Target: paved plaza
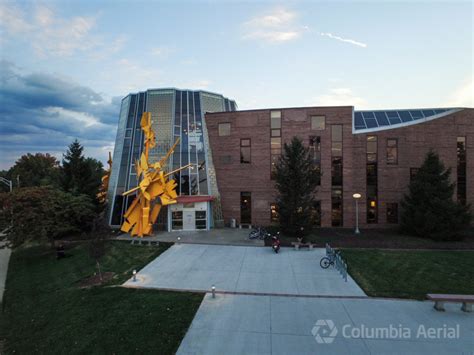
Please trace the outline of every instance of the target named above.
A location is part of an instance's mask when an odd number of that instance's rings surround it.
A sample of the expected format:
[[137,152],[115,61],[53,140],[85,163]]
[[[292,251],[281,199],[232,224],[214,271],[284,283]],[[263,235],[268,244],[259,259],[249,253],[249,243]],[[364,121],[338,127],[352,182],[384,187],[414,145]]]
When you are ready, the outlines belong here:
[[303,250],[296,250],[289,248],[282,248],[279,254],[275,254],[271,248],[235,246],[175,244],[144,268],[138,272],[137,281],[130,280],[126,282],[124,286],[166,289],[173,289],[199,291],[209,291],[213,285],[220,291],[244,293],[255,293],[281,295],[294,295],[355,296],[364,297],[365,295],[361,288],[348,276],[347,283],[333,267],[325,270],[319,266],[319,261],[325,254],[325,249]]
[[[473,315],[461,311],[459,305],[448,304],[446,312],[438,312],[433,309],[431,302],[383,300],[377,299],[345,299],[217,294],[215,298],[207,294],[178,350],[178,354],[360,354],[471,354],[474,348],[474,326]],[[441,337],[429,338],[430,332],[440,333]],[[446,338],[450,328],[455,339]],[[381,337],[374,338],[376,327]]]

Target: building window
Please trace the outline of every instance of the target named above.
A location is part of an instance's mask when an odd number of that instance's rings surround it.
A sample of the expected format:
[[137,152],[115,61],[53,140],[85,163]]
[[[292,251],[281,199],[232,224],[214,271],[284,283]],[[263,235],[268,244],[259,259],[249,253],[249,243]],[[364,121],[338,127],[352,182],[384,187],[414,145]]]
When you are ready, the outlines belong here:
[[419,168],[410,168],[410,182],[414,181],[415,178],[419,170]]
[[366,172],[367,194],[367,223],[378,223],[378,178],[378,168],[377,164],[378,158],[377,156],[378,152],[377,140],[377,136],[367,136],[366,155]]
[[207,224],[206,211],[195,211],[195,221],[196,229],[207,229]]
[[398,140],[396,139],[387,139],[387,145],[386,150],[387,158],[387,164],[392,165],[397,165],[398,163]]
[[331,197],[331,222],[333,227],[342,226],[343,226],[342,203],[342,188],[332,188]]
[[466,154],[466,137],[457,137],[457,200],[462,204],[466,204],[466,184],[467,178],[466,173],[467,175]]
[[331,125],[331,179],[332,189],[331,200],[332,212],[331,216],[332,222],[332,226],[343,226],[343,206],[342,202],[343,168],[343,125]]
[[325,130],[325,116],[310,116],[311,124],[311,129],[314,130]]
[[229,123],[219,123],[218,126],[218,130],[219,136],[229,136],[230,134],[231,128],[231,124]]
[[271,218],[271,222],[274,223],[278,223],[279,221],[278,207],[276,203],[272,203],[270,206]]
[[318,137],[314,136],[310,136],[309,139],[309,148],[310,154],[318,175],[318,185],[320,185],[321,167],[321,140],[319,136]]
[[386,206],[387,219],[387,223],[396,224],[398,224],[398,203],[387,203]]
[[281,139],[281,111],[271,111],[270,113],[271,139],[270,137],[271,143],[271,179],[275,179],[276,165],[281,155],[282,140]]
[[251,140],[249,139],[241,139],[240,142],[240,162],[243,164],[250,164],[251,162]]
[[173,211],[172,214],[172,230],[182,230],[183,228],[183,211]]
[[241,192],[240,196],[241,216],[240,223],[243,224],[251,224],[252,215],[251,212],[251,192]]

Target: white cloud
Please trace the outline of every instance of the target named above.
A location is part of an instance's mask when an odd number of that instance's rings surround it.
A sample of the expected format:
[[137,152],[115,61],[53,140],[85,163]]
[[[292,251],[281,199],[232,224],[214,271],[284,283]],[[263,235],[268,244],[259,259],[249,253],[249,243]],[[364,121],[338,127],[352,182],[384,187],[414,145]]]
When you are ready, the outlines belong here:
[[[117,39],[105,39],[93,33],[97,20],[96,16],[77,16],[66,18],[57,13],[52,9],[44,5],[37,5],[32,8],[22,8],[11,3],[0,4],[0,28],[4,30],[8,37],[2,38],[5,41],[10,40],[21,40],[30,44],[37,54],[43,57],[56,56],[71,56],[77,53],[78,51],[83,52],[87,51],[94,57],[101,57],[96,53],[114,53],[123,46],[124,38],[119,36]],[[27,6],[32,4],[25,3]]]
[[343,42],[347,43],[364,48],[367,48],[367,44],[360,42],[356,41],[352,39],[343,38],[339,36],[334,35],[330,33],[327,33],[321,32],[320,35],[323,36]]
[[469,79],[471,80],[467,80],[452,93],[449,97],[447,101],[447,106],[456,107],[474,107],[474,88],[473,79]]
[[81,124],[85,127],[98,126],[106,126],[100,122],[97,118],[90,114],[84,112],[80,112],[67,109],[60,107],[48,107],[43,110],[49,114],[54,115],[61,118],[62,122],[70,122],[73,120]]
[[208,88],[211,83],[213,83],[209,80],[203,79],[202,80],[190,81],[183,84],[183,87],[186,87],[195,90],[200,89],[204,89]]
[[243,39],[256,40],[260,40],[271,43],[280,43],[294,40],[300,37],[307,27],[296,25],[294,20],[297,18],[297,14],[289,10],[282,8],[278,8],[267,14],[251,19],[243,24],[244,30]]
[[31,30],[32,27],[25,18],[24,14],[21,9],[12,5],[9,6],[5,3],[0,3],[0,22],[1,26],[5,29],[7,33],[15,35],[18,34],[22,34]]
[[350,88],[334,88],[330,89],[328,94],[321,95],[312,100],[311,104],[318,106],[354,106],[356,109],[367,108],[367,101],[361,97],[355,95]]

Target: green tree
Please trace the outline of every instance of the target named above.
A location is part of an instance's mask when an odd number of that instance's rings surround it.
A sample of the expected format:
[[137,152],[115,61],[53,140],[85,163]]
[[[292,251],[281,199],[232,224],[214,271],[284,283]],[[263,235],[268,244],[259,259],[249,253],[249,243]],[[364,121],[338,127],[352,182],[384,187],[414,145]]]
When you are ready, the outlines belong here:
[[[276,166],[275,178],[276,182],[276,187],[278,191],[277,202],[280,226],[283,232],[296,236],[300,235],[303,236],[311,231],[316,217],[314,210],[315,200],[314,196],[319,180],[319,172],[313,162],[308,148],[304,146],[302,140],[297,137],[293,137],[291,144],[284,144],[284,153],[279,160]],[[301,228],[305,229],[301,232]]]
[[59,186],[60,176],[60,172],[59,161],[53,156],[47,153],[46,154],[38,153],[34,154],[28,153],[20,157],[16,162],[14,166],[10,168],[7,174],[7,179],[12,180],[14,187],[18,187],[18,181],[21,187],[44,186]]
[[404,232],[422,237],[429,238],[436,240],[451,240],[459,238],[461,232],[469,226],[471,218],[469,205],[463,205],[453,200],[453,194],[455,190],[455,184],[450,182],[451,168],[446,170],[438,155],[431,150],[427,155],[423,164],[409,185],[409,192],[404,197],[401,203],[402,208],[401,223],[401,228]]
[[101,182],[101,178],[104,172],[102,163],[96,159],[90,158],[85,158],[83,154],[83,146],[76,140],[70,144],[62,162],[63,178],[63,189],[67,192],[72,193],[76,195],[83,194],[87,195],[95,201]]
[[55,189],[48,187],[31,187],[27,188],[16,189],[11,193],[4,193],[0,194],[0,218],[3,220],[8,220],[12,221],[8,236],[9,240],[15,247],[29,241],[40,241],[45,240],[50,242],[53,248],[55,239],[65,236],[72,233],[77,233],[90,230],[95,214],[95,207],[90,198],[84,195],[77,196]]

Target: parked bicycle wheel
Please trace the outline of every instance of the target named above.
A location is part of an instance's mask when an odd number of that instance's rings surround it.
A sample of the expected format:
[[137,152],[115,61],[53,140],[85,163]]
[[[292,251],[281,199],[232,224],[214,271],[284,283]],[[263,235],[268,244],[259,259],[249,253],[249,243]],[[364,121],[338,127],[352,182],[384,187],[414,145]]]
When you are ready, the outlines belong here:
[[323,257],[322,259],[321,257],[320,264],[321,268],[326,269],[331,265],[331,260],[327,257]]

